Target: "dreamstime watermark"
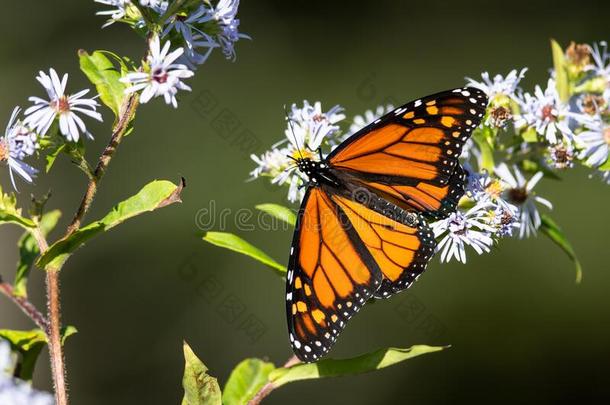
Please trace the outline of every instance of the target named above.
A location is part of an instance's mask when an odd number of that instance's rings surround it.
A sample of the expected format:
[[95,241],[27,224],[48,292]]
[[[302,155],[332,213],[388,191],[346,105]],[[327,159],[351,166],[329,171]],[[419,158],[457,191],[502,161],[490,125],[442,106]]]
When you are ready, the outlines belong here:
[[414,331],[423,334],[426,339],[437,340],[447,337],[448,329],[440,319],[429,311],[423,302],[415,295],[407,291],[402,295],[405,297],[395,297],[396,301],[394,309],[404,323],[412,327]]
[[250,159],[250,154],[258,154],[262,149],[262,143],[257,135],[243,124],[239,116],[227,107],[222,106],[218,98],[208,89],[204,89],[196,94],[190,102],[192,109],[204,120],[208,121],[210,126],[219,137],[227,142],[230,147],[234,148],[241,154],[243,158]]
[[288,230],[292,229],[292,225],[265,212],[257,209],[245,208],[234,209],[230,208],[218,208],[215,200],[210,200],[207,207],[204,207],[198,210],[195,215],[195,224],[197,228],[203,231],[225,231],[229,229],[236,229],[240,231],[253,231],[257,230],[270,231]]
[[257,316],[253,313],[248,311],[248,305],[234,293],[227,289],[220,279],[214,275],[207,275],[196,265],[194,255],[183,261],[178,267],[178,274],[181,280],[193,287],[195,294],[209,304],[214,306],[216,312],[226,323],[235,327],[237,331],[242,333],[247,337],[251,344],[255,343],[267,332],[268,328],[266,324]]
[[[316,205],[302,221],[299,228],[306,231],[337,233],[344,234],[352,230],[359,230],[370,227],[371,219],[371,213],[361,212],[351,203],[355,202],[377,213],[410,227],[418,226],[418,215],[413,212],[402,209],[381,199],[368,189],[361,187],[357,187],[348,195],[317,198]],[[242,231],[253,231],[257,230],[268,231],[288,230],[293,228],[291,224],[268,213],[259,209],[243,208],[235,209],[226,207],[219,208],[215,200],[210,200],[207,207],[200,208],[195,215],[195,226],[202,231],[225,231],[229,229],[236,229]]]
[[378,88],[377,81],[377,72],[372,72],[361,80],[356,89],[356,97],[361,100],[371,105],[391,105],[395,106],[403,104],[393,96],[382,96]]

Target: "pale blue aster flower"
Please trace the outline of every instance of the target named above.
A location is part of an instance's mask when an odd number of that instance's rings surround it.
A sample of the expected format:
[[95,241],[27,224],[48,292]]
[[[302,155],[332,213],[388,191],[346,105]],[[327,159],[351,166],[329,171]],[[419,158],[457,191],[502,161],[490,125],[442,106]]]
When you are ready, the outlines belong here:
[[[585,70],[593,73],[594,75],[604,77],[608,81],[610,81],[610,54],[608,51],[608,47],[607,42],[601,41],[590,46],[591,58],[593,59],[593,63],[586,67]],[[610,85],[610,83],[606,84]]]
[[236,56],[234,48],[234,43],[241,39],[252,39],[247,35],[239,32],[239,28],[240,20],[236,18],[239,6],[239,0],[220,0],[216,6],[210,12],[213,19],[217,21],[219,25],[219,33],[212,37],[221,48],[223,53],[227,59],[235,60]]
[[143,6],[150,8],[158,14],[162,15],[166,12],[168,8],[168,4],[169,4],[167,0],[140,0],[140,4]]
[[344,109],[338,105],[336,105],[326,112],[322,112],[322,107],[320,101],[316,102],[312,105],[305,99],[302,107],[297,107],[296,103],[291,106],[288,118],[290,122],[285,131],[286,139],[291,143],[294,148],[307,149],[310,151],[316,151],[322,145],[323,141],[330,141],[331,137],[336,136],[341,128],[336,124],[345,118]]
[[96,13],[96,15],[105,16],[109,17],[108,21],[101,27],[103,28],[107,27],[118,21],[125,17],[127,12],[127,7],[132,3],[128,0],[95,0],[95,2],[103,4],[112,7],[112,9],[100,11]]
[[150,52],[147,58],[148,70],[129,73],[120,79],[121,81],[132,85],[126,89],[126,93],[131,93],[143,90],[139,100],[145,104],[154,97],[163,96],[166,103],[172,105],[177,109],[177,102],[176,95],[179,89],[189,91],[192,89],[181,81],[191,77],[195,74],[187,66],[178,63],[174,63],[184,52],[184,48],[179,48],[171,52],[170,51],[171,44],[168,40],[161,49],[160,40],[158,36],[154,36],[150,42]]
[[493,210],[490,210],[490,222],[495,229],[495,236],[502,238],[505,237],[513,237],[513,230],[520,228],[521,225],[518,220],[519,216],[519,211],[517,207],[512,205],[506,206],[497,205]]
[[586,164],[592,167],[598,167],[605,163],[609,158],[610,146],[610,125],[608,125],[600,118],[599,118],[586,125],[586,130],[578,134],[576,138],[576,142],[582,149],[579,155],[579,159],[586,159]]
[[26,158],[34,155],[39,146],[37,135],[26,125],[17,118],[21,109],[17,106],[13,111],[5,130],[4,136],[0,138],[0,163],[5,163],[9,168],[9,173],[13,187],[17,190],[14,174],[15,172],[28,183],[32,183],[34,178],[38,170],[22,161]]
[[528,69],[523,67],[519,72],[515,68],[505,76],[498,74],[491,78],[489,72],[483,72],[481,76],[483,81],[478,81],[468,77],[466,77],[468,87],[472,87],[477,88],[486,93],[492,104],[495,98],[503,96],[513,98],[521,80],[523,79]]
[[61,80],[55,70],[51,68],[48,75],[44,72],[40,71],[37,79],[47,91],[49,101],[38,97],[30,97],[29,100],[35,104],[25,111],[25,124],[33,128],[39,135],[44,136],[57,118],[59,118],[59,131],[68,141],[77,142],[80,137],[81,133],[92,139],[92,135],[88,131],[84,122],[77,114],[82,114],[101,122],[103,117],[96,110],[99,105],[95,98],[84,98],[89,92],[88,88],[68,97],[65,93],[68,78],[68,74],[64,75]]
[[518,129],[530,126],[535,128],[537,133],[542,136],[551,144],[555,144],[562,140],[569,142],[573,140],[574,134],[569,125],[569,120],[573,120],[578,124],[585,124],[591,119],[583,114],[570,111],[569,106],[561,101],[557,92],[555,80],[551,77],[548,81],[545,91],[537,84],[534,95],[527,93],[518,98],[521,110],[521,115],[515,118],[515,125]]
[[552,204],[547,200],[537,195],[533,190],[543,176],[543,172],[538,172],[529,179],[525,178],[517,166],[513,166],[514,175],[505,163],[501,163],[495,170],[495,173],[505,184],[504,198],[519,209],[518,217],[519,217],[520,228],[519,237],[523,238],[531,235],[535,235],[541,224],[541,219],[537,208],[536,203],[543,205],[552,210]]
[[466,246],[470,246],[478,255],[489,251],[494,242],[493,235],[496,230],[493,225],[489,222],[490,218],[488,212],[489,205],[485,204],[478,204],[465,212],[459,210],[452,213],[446,218],[435,222],[431,225],[436,238],[440,240],[436,248],[436,252],[441,252],[440,258],[441,262],[448,262],[454,259],[462,263],[466,263]]
[[324,113],[320,101],[312,104],[305,100],[302,107],[293,104],[288,113],[288,121],[284,139],[272,146],[272,149],[259,156],[255,155],[250,156],[257,166],[250,174],[253,179],[262,176],[272,177],[272,184],[289,186],[288,198],[290,202],[300,201],[304,195],[304,190],[303,186],[307,180],[306,176],[296,169],[293,160],[304,157],[319,161],[320,155],[318,151],[323,145],[330,144],[330,140],[338,133],[339,129],[337,123],[344,119],[343,108],[337,105]]
[[[207,60],[213,49],[220,46],[207,34],[199,28],[203,24],[212,20],[214,17],[208,6],[203,4],[192,13],[186,16],[176,15],[170,17],[167,22],[164,30],[162,36],[165,37],[172,31],[176,31],[183,38],[185,45],[185,51],[181,59],[189,68],[194,69],[197,65],[201,65]],[[200,49],[206,49],[203,53]]]
[[506,185],[498,178],[489,174],[487,171],[475,172],[467,162],[464,167],[467,174],[466,183],[466,195],[479,204],[501,208],[508,211],[513,212],[517,210],[515,206],[506,200],[504,192],[506,191]]

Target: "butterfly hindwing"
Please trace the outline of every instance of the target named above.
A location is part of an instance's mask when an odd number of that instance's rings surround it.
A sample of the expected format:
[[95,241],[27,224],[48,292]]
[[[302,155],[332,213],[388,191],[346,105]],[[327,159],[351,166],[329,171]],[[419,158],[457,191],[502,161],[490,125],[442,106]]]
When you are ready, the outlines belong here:
[[383,277],[381,286],[374,294],[374,298],[386,298],[409,287],[426,268],[429,260],[433,254],[436,244],[432,231],[422,215],[407,212],[372,195],[366,199],[366,203],[338,195],[331,196],[340,209],[344,212],[357,234],[371,254],[379,267]]
[[473,129],[478,126],[487,106],[487,97],[482,91],[472,88],[459,88],[420,99],[398,108],[353,135],[330,154],[328,160],[333,167],[343,172],[348,179],[368,188],[405,209],[421,212],[436,218],[444,217],[455,210],[457,202],[463,193],[464,177],[457,161],[464,145],[469,138]]
[[338,208],[326,192],[319,188],[309,188],[299,214],[288,267],[286,300],[289,335],[294,352],[302,361],[309,362],[317,360],[328,351],[348,321],[374,293],[379,288],[381,281],[381,274],[372,257],[350,224],[348,219]]

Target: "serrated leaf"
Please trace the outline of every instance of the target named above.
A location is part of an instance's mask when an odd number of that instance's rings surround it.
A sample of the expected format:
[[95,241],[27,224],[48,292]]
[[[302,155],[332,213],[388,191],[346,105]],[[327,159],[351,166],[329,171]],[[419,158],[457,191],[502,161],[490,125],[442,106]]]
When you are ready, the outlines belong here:
[[30,220],[21,216],[21,209],[16,208],[16,197],[14,193],[6,194],[3,191],[0,185],[0,225],[11,223],[22,227],[26,229],[33,228],[36,226],[33,221]]
[[264,204],[260,204],[255,206],[255,208],[261,211],[294,227],[296,224],[296,215],[292,209],[277,204],[268,203]]
[[207,374],[208,369],[194,353],[188,344],[184,342],[183,347],[185,362],[184,374],[182,383],[184,391],[184,395],[182,405],[222,405],[221,392],[217,380]]
[[289,383],[303,380],[360,374],[377,370],[388,367],[420,355],[441,351],[447,347],[439,347],[423,345],[416,345],[409,348],[388,348],[382,349],[366,354],[354,358],[337,360],[333,359],[327,359],[321,360],[315,363],[300,364],[287,368],[279,368],[270,373],[269,380],[276,388]]
[[[13,285],[13,292],[15,296],[23,297],[27,297],[27,282],[30,271],[36,258],[40,253],[37,242],[30,232],[25,232],[19,241],[18,245],[20,256]],[[55,227],[61,215],[60,210],[54,210],[43,215],[40,221],[40,229],[45,237]]]
[[117,118],[120,114],[120,110],[124,100],[126,97],[125,93],[126,85],[120,82],[121,74],[114,66],[112,62],[104,55],[104,51],[96,51],[89,55],[85,50],[80,50],[78,54],[79,56],[81,69],[96,88],[102,102],[112,110]]
[[183,183],[178,186],[168,181],[153,181],[145,186],[135,195],[115,206],[110,213],[100,220],[94,222],[78,230],[68,237],[53,244],[38,260],[36,264],[43,269],[48,266],[57,267],[62,265],[74,251],[98,234],[109,230],[131,218],[181,201],[180,194],[183,188]]
[[284,277],[287,269],[261,250],[234,234],[222,232],[208,232],[202,239],[214,245],[240,253],[250,257],[268,266],[281,276]]
[[[41,351],[47,343],[46,335],[42,330],[38,329],[27,331],[23,331],[3,329],[0,332],[0,338],[4,339],[10,343],[12,350],[19,353],[21,358],[18,363],[15,377],[25,381],[31,381],[36,363],[36,362]],[[77,332],[75,327],[69,326],[61,330],[62,344],[68,337]]]
[[571,244],[563,233],[560,227],[548,215],[542,214],[541,217],[541,222],[540,231],[548,237],[564,251],[574,263],[576,272],[576,283],[580,283],[582,280],[582,267]]
[[238,364],[231,374],[224,388],[222,396],[222,401],[224,405],[246,405],[268,381],[269,374],[276,368],[272,363],[264,361],[254,358],[244,360]]
[[555,72],[556,86],[559,96],[560,100],[565,103],[569,100],[569,88],[568,73],[566,67],[565,55],[563,50],[559,44],[553,39],[551,39],[551,46],[553,62]]

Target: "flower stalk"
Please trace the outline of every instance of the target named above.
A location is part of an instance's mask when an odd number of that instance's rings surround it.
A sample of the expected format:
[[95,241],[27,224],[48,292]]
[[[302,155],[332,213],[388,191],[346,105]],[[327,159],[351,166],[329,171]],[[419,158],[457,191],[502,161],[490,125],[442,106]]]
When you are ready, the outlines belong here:
[[128,129],[130,123],[134,118],[138,103],[138,94],[132,94],[125,101],[122,109],[123,113],[115,126],[109,143],[99,158],[97,166],[90,180],[80,205],[66,233],[66,237],[72,234],[79,229],[82,222],[90,207],[97,192],[98,186],[105,173],[110,162]]
[[8,298],[25,314],[40,328],[46,332],[48,325],[47,319],[45,317],[27,298],[15,295],[14,292],[13,286],[8,283],[0,281],[0,292]]

